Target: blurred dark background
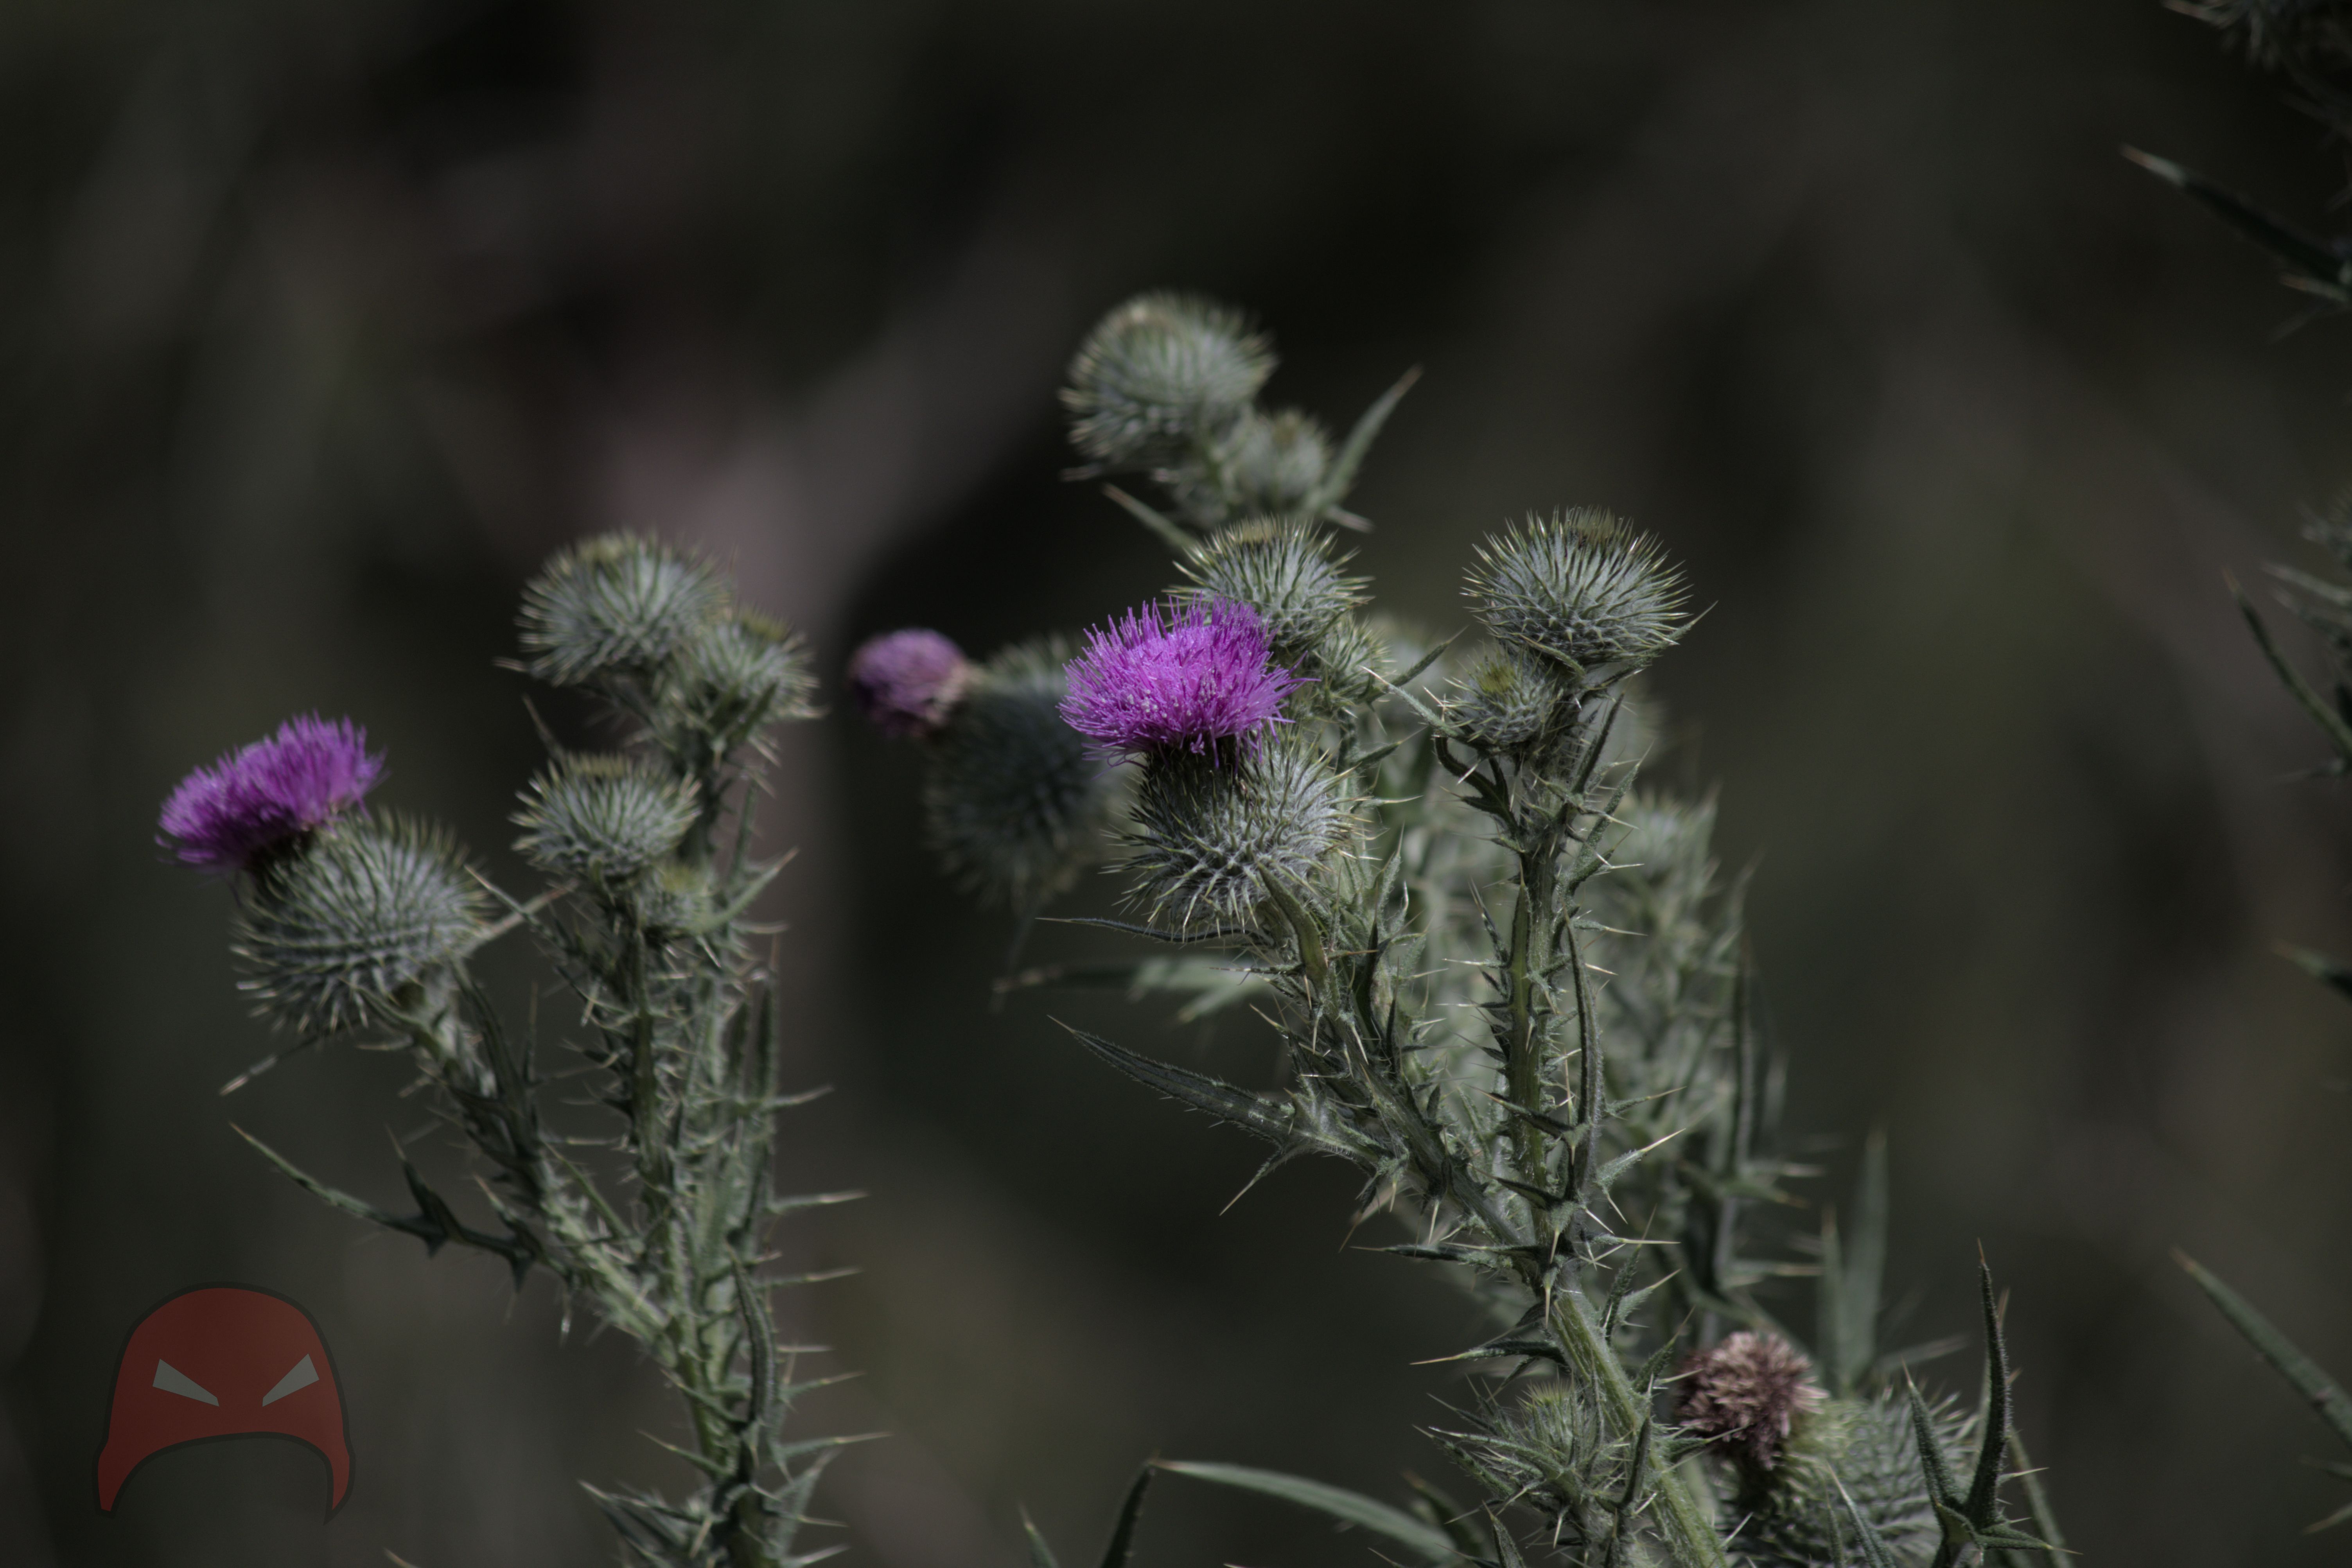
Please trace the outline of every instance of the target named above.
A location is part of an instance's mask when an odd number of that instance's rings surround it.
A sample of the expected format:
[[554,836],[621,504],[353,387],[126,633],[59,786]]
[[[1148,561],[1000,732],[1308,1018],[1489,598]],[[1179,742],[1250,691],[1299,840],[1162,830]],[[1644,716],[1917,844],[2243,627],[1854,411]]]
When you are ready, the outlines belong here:
[[[1190,285],[1259,310],[1286,354],[1273,392],[1343,423],[1408,365],[1425,368],[1356,495],[1385,601],[1446,627],[1473,538],[1524,508],[1603,503],[1660,531],[1715,608],[1661,673],[1677,779],[1721,789],[1726,860],[1759,863],[1751,913],[1799,1128],[1835,1134],[1831,1194],[1869,1124],[1890,1130],[1911,1333],[1965,1329],[1979,1243],[2010,1287],[2023,1427],[2090,1561],[2202,1564],[2352,1562],[2352,1531],[2301,1537],[2344,1490],[2297,1462],[2328,1441],[2172,1268],[2175,1244],[2225,1271],[2326,1363],[2352,1374],[2352,1019],[2274,955],[2275,939],[2352,949],[2343,789],[2288,777],[2320,753],[2235,622],[2221,578],[2304,555],[2296,515],[2351,478],[2352,324],[2275,334],[2297,309],[2258,256],[2116,155],[2137,142],[2323,225],[2341,159],[2203,28],[2146,0],[1476,0],[1456,5],[698,0],[661,6],[481,0],[15,0],[0,12],[0,1563],[575,1564],[610,1554],[577,1479],[661,1479],[667,1397],[618,1336],[560,1338],[551,1289],[336,1218],[264,1169],[231,1119],[341,1184],[393,1202],[399,1062],[342,1050],[294,1061],[224,1103],[216,1086],[271,1047],[232,988],[226,889],[163,863],[154,808],[182,772],[308,708],[357,716],[392,758],[383,802],[449,819],[501,871],[511,794],[537,758],[520,678],[499,669],[520,580],[567,537],[625,525],[700,543],[814,638],[829,678],[861,635],[929,622],[973,647],[1097,618],[1162,586],[1165,560],[1099,496],[1059,481],[1058,367],[1092,316],[1140,287]],[[790,1328],[864,1376],[808,1402],[808,1429],[891,1431],[842,1461],[821,1507],[875,1568],[1018,1563],[1020,1504],[1081,1562],[1146,1454],[1274,1464],[1380,1493],[1444,1463],[1412,1429],[1441,1417],[1464,1309],[1410,1265],[1345,1247],[1349,1181],[1296,1166],[1221,1215],[1255,1155],[1080,1060],[1045,1014],[1088,1018],[1172,1055],[1200,1047],[1151,1015],[1034,998],[987,1009],[1006,931],[944,890],[914,839],[914,760],[834,717],[787,733],[778,793],[797,1082],[838,1086],[791,1122],[790,1180],[873,1194],[786,1233],[795,1258],[865,1270],[789,1302]],[[222,1444],[156,1463],[100,1517],[89,1475],[121,1336],[160,1297],[210,1279],[268,1285],[313,1310],[344,1368],[359,1461],[352,1502],[324,1528],[318,1461],[286,1444]],[[1368,1547],[1288,1512],[1168,1480],[1147,1519],[1146,1563],[1364,1564]]]

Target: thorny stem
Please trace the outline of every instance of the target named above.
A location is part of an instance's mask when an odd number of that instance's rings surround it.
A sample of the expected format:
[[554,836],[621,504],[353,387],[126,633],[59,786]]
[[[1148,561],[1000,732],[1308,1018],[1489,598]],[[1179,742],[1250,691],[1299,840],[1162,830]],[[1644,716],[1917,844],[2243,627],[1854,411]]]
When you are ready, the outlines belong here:
[[[1571,1282],[1554,1294],[1550,1320],[1562,1347],[1577,1368],[1600,1393],[1621,1436],[1631,1444],[1647,1422],[1643,1397],[1633,1387],[1612,1347],[1602,1339],[1582,1291]],[[1678,1568],[1723,1568],[1727,1562],[1714,1526],[1692,1490],[1683,1464],[1663,1469],[1657,1480],[1663,1531],[1670,1552]]]

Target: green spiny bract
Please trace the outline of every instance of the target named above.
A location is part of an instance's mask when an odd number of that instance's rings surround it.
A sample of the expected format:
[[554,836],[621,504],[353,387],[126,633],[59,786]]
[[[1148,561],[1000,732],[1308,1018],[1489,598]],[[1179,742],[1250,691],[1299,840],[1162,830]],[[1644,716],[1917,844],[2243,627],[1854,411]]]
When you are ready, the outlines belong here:
[[1310,518],[1265,517],[1235,524],[1210,535],[1179,566],[1195,585],[1190,598],[1240,601],[1256,612],[1264,623],[1272,657],[1278,663],[1295,666],[1311,657],[1332,628],[1365,601],[1365,580],[1344,576],[1324,533]]
[[514,847],[540,869],[605,890],[629,884],[676,851],[696,821],[698,809],[693,786],[641,759],[606,756],[578,756],[560,759],[530,784],[514,821],[526,830]]
[[[1507,1498],[1532,1509],[1544,1523],[1541,1538],[1581,1562],[1591,1552],[1606,1553],[1609,1543],[1620,1531],[1619,1518],[1628,1487],[1645,1493],[1654,1470],[1657,1458],[1641,1437],[1627,1441],[1612,1430],[1613,1425],[1592,1395],[1567,1379],[1541,1379],[1511,1407],[1489,1407],[1475,1426],[1464,1430],[1433,1429],[1429,1435],[1492,1496]],[[1629,1538],[1639,1526],[1630,1516],[1622,1529]]]
[[1314,883],[1320,867],[1351,823],[1342,782],[1311,745],[1284,739],[1235,760],[1176,752],[1159,753],[1142,764],[1128,829],[1121,837],[1132,852],[1120,869],[1131,875],[1133,901],[1156,921],[1169,921],[1178,930],[1249,925],[1276,889],[1296,897]]
[[446,835],[397,818],[351,821],[316,836],[302,852],[273,863],[242,915],[232,946],[247,974],[243,985],[272,1021],[310,1034],[374,1021],[381,1009],[417,981],[451,966],[480,938],[482,904],[474,882]]
[[1028,913],[1066,890],[1084,867],[1100,857],[1102,831],[1116,791],[1107,759],[1095,756],[1057,711],[1066,689],[1062,667],[1071,650],[1056,638],[1004,650],[978,667],[949,720],[933,737],[929,747],[923,795],[929,840],[957,883],[989,902]]
[[1642,667],[1678,640],[1687,621],[1681,575],[1664,561],[1655,543],[1608,512],[1594,508],[1569,508],[1547,519],[1533,517],[1478,549],[1479,565],[1469,576],[1467,593],[1474,613],[1498,638],[1584,673],[1601,666]]
[[[1891,1392],[1875,1397],[1832,1400],[1800,1420],[1776,1469],[1743,1478],[1726,1500],[1724,1523],[1742,1568],[1837,1568],[1864,1561],[1838,1485],[1904,1568],[1926,1568],[1937,1552],[1940,1533],[1906,1404]],[[1962,1449],[1970,1437],[1970,1423],[1947,1404],[1936,1409],[1947,1450]]]
[[1093,461],[1116,467],[1164,461],[1193,444],[1212,442],[1253,402],[1276,363],[1269,346],[1239,312],[1197,297],[1160,292],[1139,295],[1105,316],[1068,366],[1070,384],[1062,396],[1073,417],[1072,440]]
[[1178,463],[1166,476],[1171,494],[1180,509],[1194,523],[1209,527],[1254,514],[1285,515],[1316,511],[1327,503],[1325,494],[1331,461],[1328,437],[1319,423],[1301,411],[1287,409],[1270,413],[1254,407],[1245,409],[1208,448]]
[[520,622],[522,647],[530,674],[555,685],[569,685],[646,677],[678,648],[719,615],[726,602],[725,585],[715,568],[694,554],[636,535],[614,534],[590,539],[557,553],[526,588]]
[[1575,689],[1554,664],[1505,644],[1486,650],[1455,683],[1444,699],[1444,716],[1475,744],[1493,752],[1517,755],[1533,753],[1559,742],[1580,712]]
[[747,611],[734,609],[691,630],[659,667],[651,724],[656,739],[689,777],[703,777],[726,756],[749,744],[774,723],[814,716],[810,698],[815,685],[804,643],[782,623]]

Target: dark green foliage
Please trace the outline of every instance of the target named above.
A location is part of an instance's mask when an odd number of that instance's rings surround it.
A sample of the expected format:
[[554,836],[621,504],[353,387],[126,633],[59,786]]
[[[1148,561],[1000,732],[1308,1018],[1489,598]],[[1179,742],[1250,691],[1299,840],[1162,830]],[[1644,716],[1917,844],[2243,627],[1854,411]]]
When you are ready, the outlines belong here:
[[515,821],[525,830],[515,847],[542,871],[605,889],[634,882],[677,849],[698,816],[692,787],[658,768],[627,757],[583,756],[561,758],[530,785]]
[[1642,667],[1677,641],[1687,620],[1680,574],[1664,562],[1655,544],[1605,510],[1567,508],[1548,518],[1534,517],[1481,546],[1466,593],[1474,613],[1499,640],[1563,664],[1579,675],[1597,666]]
[[1131,876],[1135,901],[1152,919],[1181,930],[1252,924],[1263,904],[1279,893],[1297,897],[1318,880],[1318,872],[1349,822],[1342,783],[1313,748],[1279,740],[1236,760],[1177,752],[1155,757],[1142,764],[1129,826],[1121,839],[1132,852],[1120,868]]
[[923,795],[929,840],[957,883],[989,902],[1030,914],[1064,890],[1103,852],[1100,836],[1117,793],[1111,769],[1063,719],[1057,708],[1066,689],[1062,668],[1070,650],[1055,638],[1003,650],[979,667],[963,697],[929,747]]
[[530,673],[555,685],[570,685],[602,680],[644,678],[719,614],[726,601],[725,587],[714,567],[685,551],[635,536],[610,534],[559,551],[527,589],[521,616],[521,643]]
[[1251,403],[1276,364],[1268,342],[1236,311],[1196,297],[1164,292],[1141,295],[1106,315],[1072,360],[1065,402],[1071,413],[1073,444],[1097,462],[1118,468],[1165,460],[1202,435],[1214,440]]
[[474,882],[445,834],[397,818],[351,821],[317,836],[303,852],[278,861],[264,874],[237,923],[232,946],[247,976],[243,984],[272,1022],[307,1033],[321,1033],[373,1021],[387,1005],[432,973],[455,962],[481,938],[482,900]]

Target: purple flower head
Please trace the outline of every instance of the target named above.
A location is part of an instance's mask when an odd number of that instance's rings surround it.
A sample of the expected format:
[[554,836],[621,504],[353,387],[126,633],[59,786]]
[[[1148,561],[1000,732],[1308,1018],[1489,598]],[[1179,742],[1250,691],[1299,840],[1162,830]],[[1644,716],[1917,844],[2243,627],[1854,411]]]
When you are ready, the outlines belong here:
[[1173,749],[1209,754],[1227,742],[1254,749],[1265,726],[1280,722],[1281,703],[1303,682],[1286,668],[1271,664],[1265,624],[1254,610],[1234,601],[1214,600],[1202,603],[1148,605],[1103,629],[1089,631],[1084,652],[1066,667],[1066,693],[1059,710],[1072,728],[1108,750],[1136,755]]
[[382,776],[382,757],[366,752],[364,732],[347,718],[329,723],[314,714],[288,720],[274,736],[225,755],[212,768],[196,769],[183,780],[163,806],[159,827],[181,861],[191,865],[251,870],[274,850],[356,807]]
[[926,629],[908,629],[880,635],[866,642],[852,655],[845,685],[857,709],[885,736],[894,738],[924,737],[937,730],[961,697],[970,679],[971,668],[958,645],[940,633]]

